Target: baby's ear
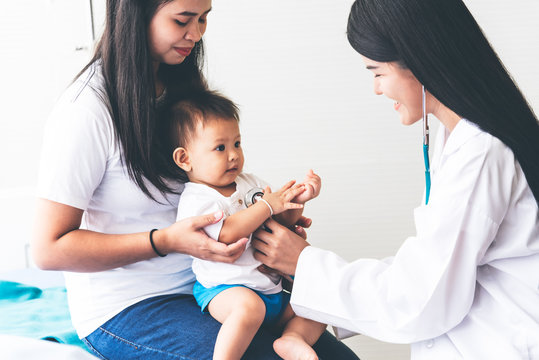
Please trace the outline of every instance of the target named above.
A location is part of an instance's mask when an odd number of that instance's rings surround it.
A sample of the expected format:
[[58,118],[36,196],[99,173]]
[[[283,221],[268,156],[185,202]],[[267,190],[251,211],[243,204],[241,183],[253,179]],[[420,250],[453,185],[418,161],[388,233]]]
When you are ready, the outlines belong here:
[[174,150],[173,155],[173,159],[177,166],[179,167],[186,172],[192,171],[191,170],[192,166],[191,165],[189,155],[187,149],[186,149],[182,147],[179,147]]

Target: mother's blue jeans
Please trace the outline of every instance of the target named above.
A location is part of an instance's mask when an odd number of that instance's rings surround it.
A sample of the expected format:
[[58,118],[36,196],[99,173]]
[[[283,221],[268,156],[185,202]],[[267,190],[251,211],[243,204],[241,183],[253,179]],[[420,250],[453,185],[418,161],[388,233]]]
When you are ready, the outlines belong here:
[[[199,306],[191,295],[165,295],[144,300],[126,309],[104,324],[83,340],[99,358],[111,360],[120,359],[124,360],[137,359],[151,360],[156,359],[174,359],[197,360],[212,359],[216,337],[221,325],[207,313],[201,313]],[[261,328],[254,338],[242,359],[249,360],[276,360],[281,358],[273,351],[272,343],[278,337],[268,329]],[[351,350],[326,331],[313,347],[321,359],[357,360],[358,358]]]

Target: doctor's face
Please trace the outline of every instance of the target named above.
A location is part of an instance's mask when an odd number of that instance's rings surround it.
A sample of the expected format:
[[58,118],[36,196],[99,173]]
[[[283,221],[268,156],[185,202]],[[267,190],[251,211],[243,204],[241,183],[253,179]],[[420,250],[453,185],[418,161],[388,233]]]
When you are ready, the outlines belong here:
[[410,125],[416,122],[422,118],[422,86],[409,69],[405,69],[395,62],[377,62],[362,56],[364,62],[368,70],[372,71],[374,75],[374,92],[378,95],[384,95],[394,101],[394,109],[398,112],[401,123],[405,125]]

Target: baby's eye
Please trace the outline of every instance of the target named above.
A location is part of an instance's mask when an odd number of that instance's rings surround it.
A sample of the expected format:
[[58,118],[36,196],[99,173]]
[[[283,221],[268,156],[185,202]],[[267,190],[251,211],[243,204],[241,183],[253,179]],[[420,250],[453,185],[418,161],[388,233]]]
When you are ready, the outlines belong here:
[[241,145],[240,141],[238,141],[235,143],[235,147],[238,148],[241,146]]
[[225,146],[224,145],[220,145],[216,147],[215,150],[219,151],[223,151],[225,150]]

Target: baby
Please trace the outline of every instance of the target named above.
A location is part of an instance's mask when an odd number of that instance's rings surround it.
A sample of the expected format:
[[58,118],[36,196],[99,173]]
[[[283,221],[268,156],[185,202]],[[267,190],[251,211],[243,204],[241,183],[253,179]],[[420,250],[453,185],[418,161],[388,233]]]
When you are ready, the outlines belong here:
[[[223,220],[205,228],[206,233],[216,240],[228,244],[249,236],[271,216],[284,225],[293,226],[301,216],[304,203],[318,195],[321,187],[320,177],[310,170],[302,184],[290,181],[277,191],[272,193],[268,185],[255,176],[242,172],[244,162],[239,125],[238,109],[233,102],[215,92],[205,90],[190,94],[184,99],[170,107],[165,116],[167,122],[169,139],[168,144],[176,165],[184,171],[188,179],[180,200],[177,220],[197,215],[219,212],[224,212]],[[264,274],[257,269],[262,264],[254,258],[254,249],[248,245],[242,256],[233,264],[214,262],[194,258],[192,267],[197,279],[193,291],[195,298],[203,311],[208,311],[222,326],[217,337],[214,352],[214,359],[240,359],[246,350],[262,323],[284,329],[281,337],[274,342],[274,348],[278,355],[285,359],[318,359],[311,346],[316,342],[327,326],[296,316],[288,302],[289,294],[283,291],[280,277]],[[259,192],[258,201],[248,207],[253,192]],[[249,191],[249,199],[245,200]]]

